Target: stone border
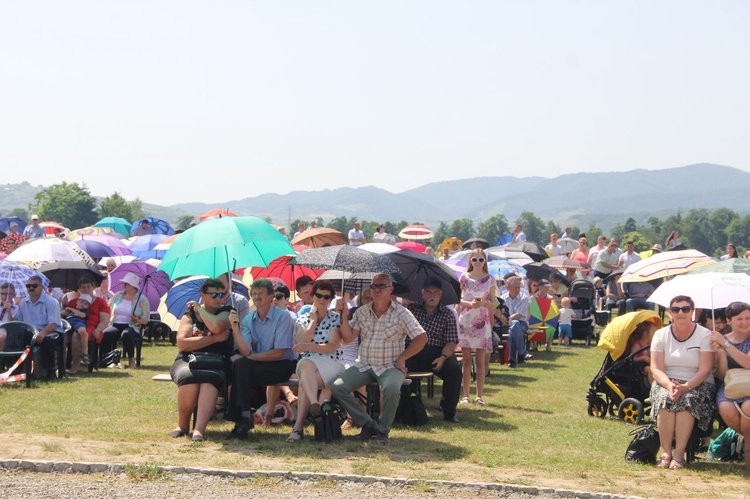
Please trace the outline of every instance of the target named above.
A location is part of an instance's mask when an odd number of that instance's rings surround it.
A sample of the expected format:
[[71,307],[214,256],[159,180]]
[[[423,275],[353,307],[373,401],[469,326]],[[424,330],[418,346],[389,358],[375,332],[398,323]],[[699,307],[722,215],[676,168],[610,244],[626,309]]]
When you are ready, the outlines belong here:
[[[445,488],[466,488],[533,495],[546,494],[554,494],[560,497],[567,497],[601,499],[638,499],[638,497],[605,493],[595,493],[576,490],[492,483],[459,482],[440,480],[430,480],[389,478],[370,476],[282,471],[242,471],[222,469],[169,466],[156,466],[145,464],[136,464],[132,466],[145,466],[174,475],[190,474],[240,479],[251,479],[257,476],[269,478],[284,478],[295,481],[323,479],[344,482],[365,484],[380,483],[386,486],[417,486],[430,485]],[[42,473],[73,473],[90,474],[95,473],[116,475],[125,472],[127,465],[117,464],[53,461],[11,460],[0,460],[0,469],[10,471],[22,471]]]

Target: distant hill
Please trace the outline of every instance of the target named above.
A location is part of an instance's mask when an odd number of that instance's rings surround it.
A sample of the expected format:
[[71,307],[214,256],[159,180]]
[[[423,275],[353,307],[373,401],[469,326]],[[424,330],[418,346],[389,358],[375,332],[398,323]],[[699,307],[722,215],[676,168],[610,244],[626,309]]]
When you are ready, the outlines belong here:
[[[699,208],[713,209],[727,207],[743,214],[750,212],[750,196],[746,195],[750,174],[732,167],[710,164],[696,164],[671,169],[618,172],[565,174],[552,179],[540,177],[484,177],[431,183],[400,193],[393,193],[373,186],[312,191],[297,191],[286,194],[266,194],[229,202],[222,205],[241,215],[253,215],[263,218],[270,217],[274,223],[286,225],[291,220],[321,217],[326,221],[338,216],[359,217],[368,220],[421,222],[430,224],[468,217],[478,222],[501,212],[511,223],[524,211],[530,211],[542,219],[584,226],[594,220],[604,230],[632,215],[640,224],[653,214],[663,219],[676,212]],[[43,187],[24,183],[0,185],[4,192],[0,204],[0,211],[6,212],[16,207],[26,207]],[[196,216],[217,205],[201,203],[181,203],[170,206],[144,204],[144,209],[152,215],[172,221],[185,213]]]

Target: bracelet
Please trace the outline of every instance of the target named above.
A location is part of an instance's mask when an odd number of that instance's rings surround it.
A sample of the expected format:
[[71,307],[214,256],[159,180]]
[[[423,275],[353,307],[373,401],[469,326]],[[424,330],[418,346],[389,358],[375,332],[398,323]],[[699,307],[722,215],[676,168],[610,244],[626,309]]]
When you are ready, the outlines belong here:
[[686,386],[688,391],[691,391],[692,389],[689,384],[689,382],[686,382],[685,385]]
[[445,354],[441,354],[441,357],[445,357],[447,360],[448,356]]

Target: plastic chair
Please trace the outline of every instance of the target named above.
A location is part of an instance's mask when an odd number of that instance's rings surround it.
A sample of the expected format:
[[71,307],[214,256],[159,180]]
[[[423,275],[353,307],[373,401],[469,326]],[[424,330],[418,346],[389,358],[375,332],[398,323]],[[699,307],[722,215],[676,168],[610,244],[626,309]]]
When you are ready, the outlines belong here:
[[0,329],[4,329],[7,335],[5,345],[3,350],[0,354],[0,358],[4,364],[4,359],[13,359],[14,363],[29,347],[30,351],[23,363],[24,372],[26,376],[26,386],[31,387],[33,358],[32,351],[36,348],[35,344],[38,333],[35,327],[30,324],[19,321],[10,321],[0,325]]

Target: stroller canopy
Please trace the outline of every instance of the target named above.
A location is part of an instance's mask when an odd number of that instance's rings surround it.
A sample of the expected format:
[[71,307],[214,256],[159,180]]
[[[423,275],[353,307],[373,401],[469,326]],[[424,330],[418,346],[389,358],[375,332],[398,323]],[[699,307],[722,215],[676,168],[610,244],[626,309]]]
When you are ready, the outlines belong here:
[[651,310],[642,310],[631,312],[617,317],[603,330],[597,346],[609,352],[612,359],[617,360],[625,351],[631,334],[634,332],[638,325],[645,321],[651,322],[658,328],[662,328],[662,321],[658,314]]

